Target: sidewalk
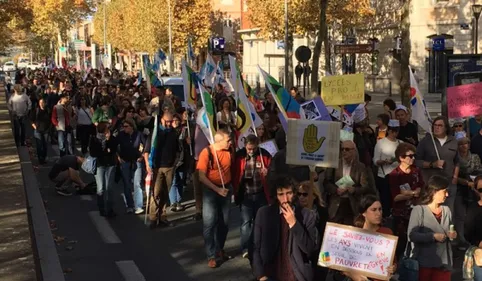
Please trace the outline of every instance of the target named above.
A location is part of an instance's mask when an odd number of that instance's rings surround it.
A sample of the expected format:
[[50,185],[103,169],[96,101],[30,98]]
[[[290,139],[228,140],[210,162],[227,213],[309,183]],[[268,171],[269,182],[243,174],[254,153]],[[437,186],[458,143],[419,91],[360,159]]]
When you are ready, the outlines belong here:
[[3,84],[0,84],[0,173],[1,177],[0,186],[1,193],[0,202],[0,281],[23,281],[38,280],[36,274],[34,256],[29,225],[30,219],[27,212],[27,203],[20,163],[12,132],[10,118],[6,104],[6,99]]

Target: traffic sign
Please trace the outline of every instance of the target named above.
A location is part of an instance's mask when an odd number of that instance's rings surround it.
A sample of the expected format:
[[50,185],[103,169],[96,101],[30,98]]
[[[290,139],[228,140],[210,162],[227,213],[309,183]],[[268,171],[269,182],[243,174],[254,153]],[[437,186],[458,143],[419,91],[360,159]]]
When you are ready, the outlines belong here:
[[366,53],[371,53],[375,50],[372,44],[358,44],[356,45],[335,45],[335,54],[347,54]]
[[80,50],[86,46],[85,42],[82,40],[74,40],[74,49],[76,50]]
[[311,51],[307,46],[301,46],[297,48],[295,52],[295,55],[298,61],[305,63],[309,61],[311,57],[312,52]]
[[66,52],[67,50],[67,48],[65,47],[60,47],[59,50],[61,52]]

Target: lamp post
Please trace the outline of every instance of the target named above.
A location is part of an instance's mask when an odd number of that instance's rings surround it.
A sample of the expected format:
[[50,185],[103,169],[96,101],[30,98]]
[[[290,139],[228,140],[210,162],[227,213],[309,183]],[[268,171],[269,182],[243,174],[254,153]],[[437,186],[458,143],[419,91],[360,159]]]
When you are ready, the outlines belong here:
[[472,8],[473,15],[475,19],[475,31],[474,42],[475,54],[478,54],[478,26],[479,18],[481,14],[482,10],[482,5],[478,4],[474,4],[473,3]]
[[106,10],[107,6],[106,5],[106,1],[104,0],[103,2],[104,6],[103,13],[104,11],[104,16],[103,23],[104,27],[103,27],[104,45],[104,54],[102,59],[104,67],[106,67],[107,59],[106,61],[107,55],[107,47],[106,30],[107,26],[106,28],[107,23],[106,18]]
[[289,54],[287,46],[288,44],[288,31],[289,33],[288,27],[289,29],[288,20],[288,0],[284,0],[285,16],[285,33],[284,42],[285,58],[284,81],[284,85],[286,89],[288,87],[289,75]]
[[169,45],[169,71],[172,72],[174,67],[173,67],[172,48],[172,25],[171,6],[171,0],[168,0],[168,27]]

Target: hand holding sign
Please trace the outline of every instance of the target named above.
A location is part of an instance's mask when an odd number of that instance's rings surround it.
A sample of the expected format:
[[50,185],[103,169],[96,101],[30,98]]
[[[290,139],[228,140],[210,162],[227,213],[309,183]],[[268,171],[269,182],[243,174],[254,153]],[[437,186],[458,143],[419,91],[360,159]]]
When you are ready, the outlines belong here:
[[313,153],[320,149],[321,146],[326,138],[324,137],[320,137],[322,138],[318,139],[318,127],[312,124],[305,129],[303,139],[303,147],[306,153]]

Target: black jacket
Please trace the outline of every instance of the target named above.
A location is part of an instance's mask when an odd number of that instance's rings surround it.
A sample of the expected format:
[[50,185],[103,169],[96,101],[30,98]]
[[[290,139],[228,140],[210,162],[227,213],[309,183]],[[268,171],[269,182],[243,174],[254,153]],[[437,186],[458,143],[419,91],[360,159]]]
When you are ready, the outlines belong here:
[[90,141],[89,150],[91,156],[97,158],[97,166],[115,166],[117,162],[116,154],[117,150],[117,145],[118,143],[116,138],[112,136],[107,140],[104,149],[102,146],[102,142],[96,136],[92,136]]
[[[318,248],[318,244],[317,215],[312,211],[305,208],[295,207],[296,224],[289,231],[289,252],[291,264],[297,281],[313,281],[313,274],[312,257]],[[254,232],[253,269],[256,279],[265,276],[265,269],[266,265],[271,263],[277,257],[280,240],[280,210],[278,204],[274,204],[260,208],[255,221]]]
[[35,124],[38,132],[40,133],[44,133],[48,132],[51,126],[51,114],[47,107],[43,110],[40,109],[40,107],[38,107],[31,111],[31,120],[32,124]]

